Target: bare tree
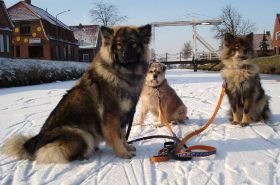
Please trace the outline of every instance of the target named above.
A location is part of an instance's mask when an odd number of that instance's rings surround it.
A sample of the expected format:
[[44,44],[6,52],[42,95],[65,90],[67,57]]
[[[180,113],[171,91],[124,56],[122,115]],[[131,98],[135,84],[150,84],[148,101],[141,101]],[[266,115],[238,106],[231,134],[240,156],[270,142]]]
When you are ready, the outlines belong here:
[[100,1],[101,2],[94,3],[95,7],[89,11],[90,14],[92,18],[92,21],[98,24],[100,24],[104,26],[113,26],[126,21],[127,20],[127,16],[121,16],[117,6]]
[[224,34],[226,33],[230,33],[233,35],[245,35],[255,31],[256,30],[256,26],[255,23],[248,19],[246,19],[233,7],[229,5],[227,6],[226,6],[222,9],[222,13],[219,18],[222,21],[221,25],[214,26],[213,30],[216,32],[215,35],[216,38],[221,39],[222,39]]
[[182,52],[183,59],[184,57],[185,59],[190,57],[192,54],[192,49],[191,42],[190,41],[186,41],[188,42],[184,43],[184,45],[181,52]]

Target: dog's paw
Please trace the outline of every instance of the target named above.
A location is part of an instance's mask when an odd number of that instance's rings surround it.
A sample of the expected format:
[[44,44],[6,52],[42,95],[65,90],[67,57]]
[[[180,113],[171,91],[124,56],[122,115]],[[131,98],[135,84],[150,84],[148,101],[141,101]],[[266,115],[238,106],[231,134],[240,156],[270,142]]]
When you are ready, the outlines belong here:
[[127,145],[126,147],[128,151],[136,151],[136,147],[135,147],[132,145]]
[[241,125],[243,127],[245,127],[249,125],[249,122],[242,122]]
[[239,123],[240,122],[232,121],[231,124],[234,125],[238,125]]
[[135,156],[135,153],[131,151],[126,151],[128,152],[118,153],[117,155],[122,158],[126,159],[130,159]]
[[163,127],[163,124],[155,124],[154,126],[155,128],[159,128]]

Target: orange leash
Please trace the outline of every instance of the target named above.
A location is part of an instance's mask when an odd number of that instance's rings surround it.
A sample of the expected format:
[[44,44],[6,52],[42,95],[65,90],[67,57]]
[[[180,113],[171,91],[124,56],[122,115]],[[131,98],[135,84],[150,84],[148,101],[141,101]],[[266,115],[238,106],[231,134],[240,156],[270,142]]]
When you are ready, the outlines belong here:
[[176,148],[175,152],[177,153],[180,152],[180,151],[184,145],[188,140],[194,136],[198,135],[199,134],[209,127],[209,126],[213,121],[216,116],[216,114],[217,114],[222,102],[225,92],[225,86],[223,83],[223,85],[220,96],[219,100],[217,104],[214,112],[211,117],[205,125],[201,128],[192,132],[183,138]]
[[[219,100],[216,106],[214,113],[205,125],[199,129],[192,132],[186,136],[181,140],[177,139],[180,141],[179,144],[175,142],[167,142],[164,144],[164,148],[162,149],[158,152],[158,156],[155,156],[151,157],[151,161],[155,163],[156,162],[161,162],[166,161],[172,158],[176,160],[184,160],[184,161],[193,159],[191,158],[194,157],[199,157],[208,156],[216,153],[216,148],[211,146],[200,145],[196,145],[188,147],[185,146],[185,143],[191,138],[199,134],[209,127],[209,126],[213,121],[221,105],[225,92],[225,84],[223,84]],[[159,111],[162,119],[164,123],[170,132],[173,136],[174,137],[178,138],[174,132],[173,131],[167,119],[163,113],[163,110],[161,104],[161,100],[159,95],[159,91],[157,90],[158,94],[159,104]],[[203,150],[203,152],[194,152],[191,150]],[[186,149],[182,151],[183,147],[187,148]]]

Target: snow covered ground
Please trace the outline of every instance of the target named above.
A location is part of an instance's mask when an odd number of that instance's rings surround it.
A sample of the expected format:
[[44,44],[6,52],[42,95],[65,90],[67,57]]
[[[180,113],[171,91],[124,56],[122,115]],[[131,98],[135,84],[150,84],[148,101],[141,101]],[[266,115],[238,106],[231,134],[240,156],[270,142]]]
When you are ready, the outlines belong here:
[[[273,113],[272,124],[254,123],[247,127],[233,126],[228,121],[227,112],[229,105],[227,99],[225,98],[213,124],[204,132],[190,141],[187,145],[198,144],[203,144],[217,147],[217,154],[210,157],[196,158],[188,162],[183,162],[171,160],[167,162],[152,164],[149,159],[162,147],[163,140],[157,139],[135,143],[137,154],[133,159],[128,160],[117,158],[110,148],[105,145],[87,161],[75,161],[70,164],[40,165],[30,161],[20,161],[0,154],[0,184],[92,184],[105,185],[112,184],[116,185],[143,184],[174,184],[183,185],[188,184],[201,185],[206,184],[210,185],[223,184],[280,184],[280,80],[280,76],[262,75],[262,83],[266,91],[271,97],[271,108]],[[74,85],[74,81],[63,82],[26,87],[4,89],[0,89],[0,146],[9,137],[14,134],[36,134],[51,111],[56,105],[66,91]],[[167,71],[168,81],[177,92],[189,109],[189,120],[182,125],[176,125],[172,127],[179,136],[183,136],[203,125],[212,114],[219,97],[222,81],[219,73],[194,72],[187,70],[172,69]],[[165,127],[155,129],[152,125],[151,119],[146,119],[144,126],[133,126],[130,139],[156,134],[169,134]]]

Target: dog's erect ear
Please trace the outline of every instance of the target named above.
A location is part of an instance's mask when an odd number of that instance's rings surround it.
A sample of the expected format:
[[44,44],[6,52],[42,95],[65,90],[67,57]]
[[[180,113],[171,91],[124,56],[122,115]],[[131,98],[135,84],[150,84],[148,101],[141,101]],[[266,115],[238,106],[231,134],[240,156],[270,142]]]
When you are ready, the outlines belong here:
[[149,44],[151,36],[151,25],[147,24],[147,25],[139,27],[139,29],[138,27],[139,33],[142,39],[144,44]]
[[227,46],[231,45],[235,40],[235,36],[231,35],[233,34],[227,33],[224,35],[224,44]]
[[108,27],[103,26],[102,25],[100,29],[103,37],[103,40],[104,38],[105,42],[109,42],[112,36],[113,36],[114,30]]
[[166,70],[166,65],[161,63],[161,67],[164,73]]

